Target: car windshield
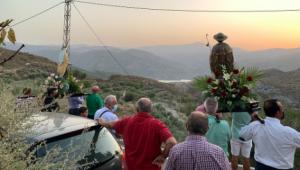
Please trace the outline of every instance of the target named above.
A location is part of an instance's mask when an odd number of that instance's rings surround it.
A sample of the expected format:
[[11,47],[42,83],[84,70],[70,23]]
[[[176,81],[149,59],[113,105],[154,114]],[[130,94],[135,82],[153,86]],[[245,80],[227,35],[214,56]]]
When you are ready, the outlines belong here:
[[52,160],[55,162],[65,160],[66,158],[70,160],[75,160],[78,166],[86,168],[89,167],[99,166],[112,159],[121,152],[119,146],[115,140],[107,129],[97,126],[91,128],[88,130],[82,130],[62,135],[64,136],[57,137],[47,140],[46,144],[41,144],[37,146],[37,151],[36,153],[38,158],[45,157],[46,153],[53,152],[59,152],[59,156],[57,156]]

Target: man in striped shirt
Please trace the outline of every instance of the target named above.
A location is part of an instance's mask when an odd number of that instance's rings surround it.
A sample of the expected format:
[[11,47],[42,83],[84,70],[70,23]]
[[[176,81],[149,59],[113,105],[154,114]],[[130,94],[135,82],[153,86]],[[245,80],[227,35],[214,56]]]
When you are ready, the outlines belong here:
[[204,136],[208,129],[208,119],[207,115],[198,111],[196,111],[191,113],[186,124],[187,130],[189,131],[189,135],[184,142],[174,146],[171,150],[169,156],[168,162],[167,162],[165,170],[231,170],[229,162],[224,152],[220,147],[213,144],[207,142],[206,138]]

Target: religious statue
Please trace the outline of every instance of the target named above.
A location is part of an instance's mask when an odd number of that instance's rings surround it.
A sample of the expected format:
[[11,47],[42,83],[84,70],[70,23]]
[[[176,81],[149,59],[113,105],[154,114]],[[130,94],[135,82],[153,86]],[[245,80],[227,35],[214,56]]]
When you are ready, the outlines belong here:
[[222,71],[222,67],[220,66],[224,65],[228,72],[229,72],[233,71],[234,67],[234,59],[232,49],[228,44],[223,42],[223,41],[227,39],[227,36],[222,33],[217,33],[219,34],[214,35],[214,39],[219,42],[212,48],[212,49],[210,57],[210,66],[211,70],[214,74],[216,78],[221,78],[223,74]]

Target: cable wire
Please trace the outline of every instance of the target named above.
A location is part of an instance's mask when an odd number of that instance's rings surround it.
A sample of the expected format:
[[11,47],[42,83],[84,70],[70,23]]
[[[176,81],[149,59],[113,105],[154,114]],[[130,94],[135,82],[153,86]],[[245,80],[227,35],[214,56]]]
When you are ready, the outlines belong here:
[[118,5],[102,3],[92,2],[77,0],[75,2],[93,5],[96,5],[110,7],[123,8],[132,9],[143,10],[156,11],[175,12],[185,12],[204,13],[264,13],[283,12],[299,12],[300,10],[300,9],[281,9],[259,10],[196,10],[182,9],[178,9],[160,8],[156,8],[142,7],[134,6]]
[[31,16],[16,23],[10,26],[11,27],[13,27],[17,25],[27,21],[40,15],[58,6],[64,3],[64,0],[63,2],[59,2],[59,3],[52,6],[38,13]]
[[80,11],[75,5],[74,3],[72,4],[80,16],[88,27],[89,29],[98,41],[103,47],[106,51],[113,59],[120,67],[125,74],[128,75],[129,75],[129,73],[121,64],[111,52],[100,38],[92,27],[88,22],[85,17],[84,17]]

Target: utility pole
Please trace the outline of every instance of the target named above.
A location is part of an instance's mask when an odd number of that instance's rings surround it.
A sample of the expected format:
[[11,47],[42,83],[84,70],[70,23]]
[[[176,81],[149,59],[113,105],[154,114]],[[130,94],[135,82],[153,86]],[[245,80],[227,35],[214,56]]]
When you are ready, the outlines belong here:
[[[64,15],[64,21],[63,38],[63,44],[62,49],[65,49],[67,54],[70,60],[70,35],[71,19],[71,2],[74,0],[65,0]],[[69,64],[65,74],[70,71],[70,64]]]

